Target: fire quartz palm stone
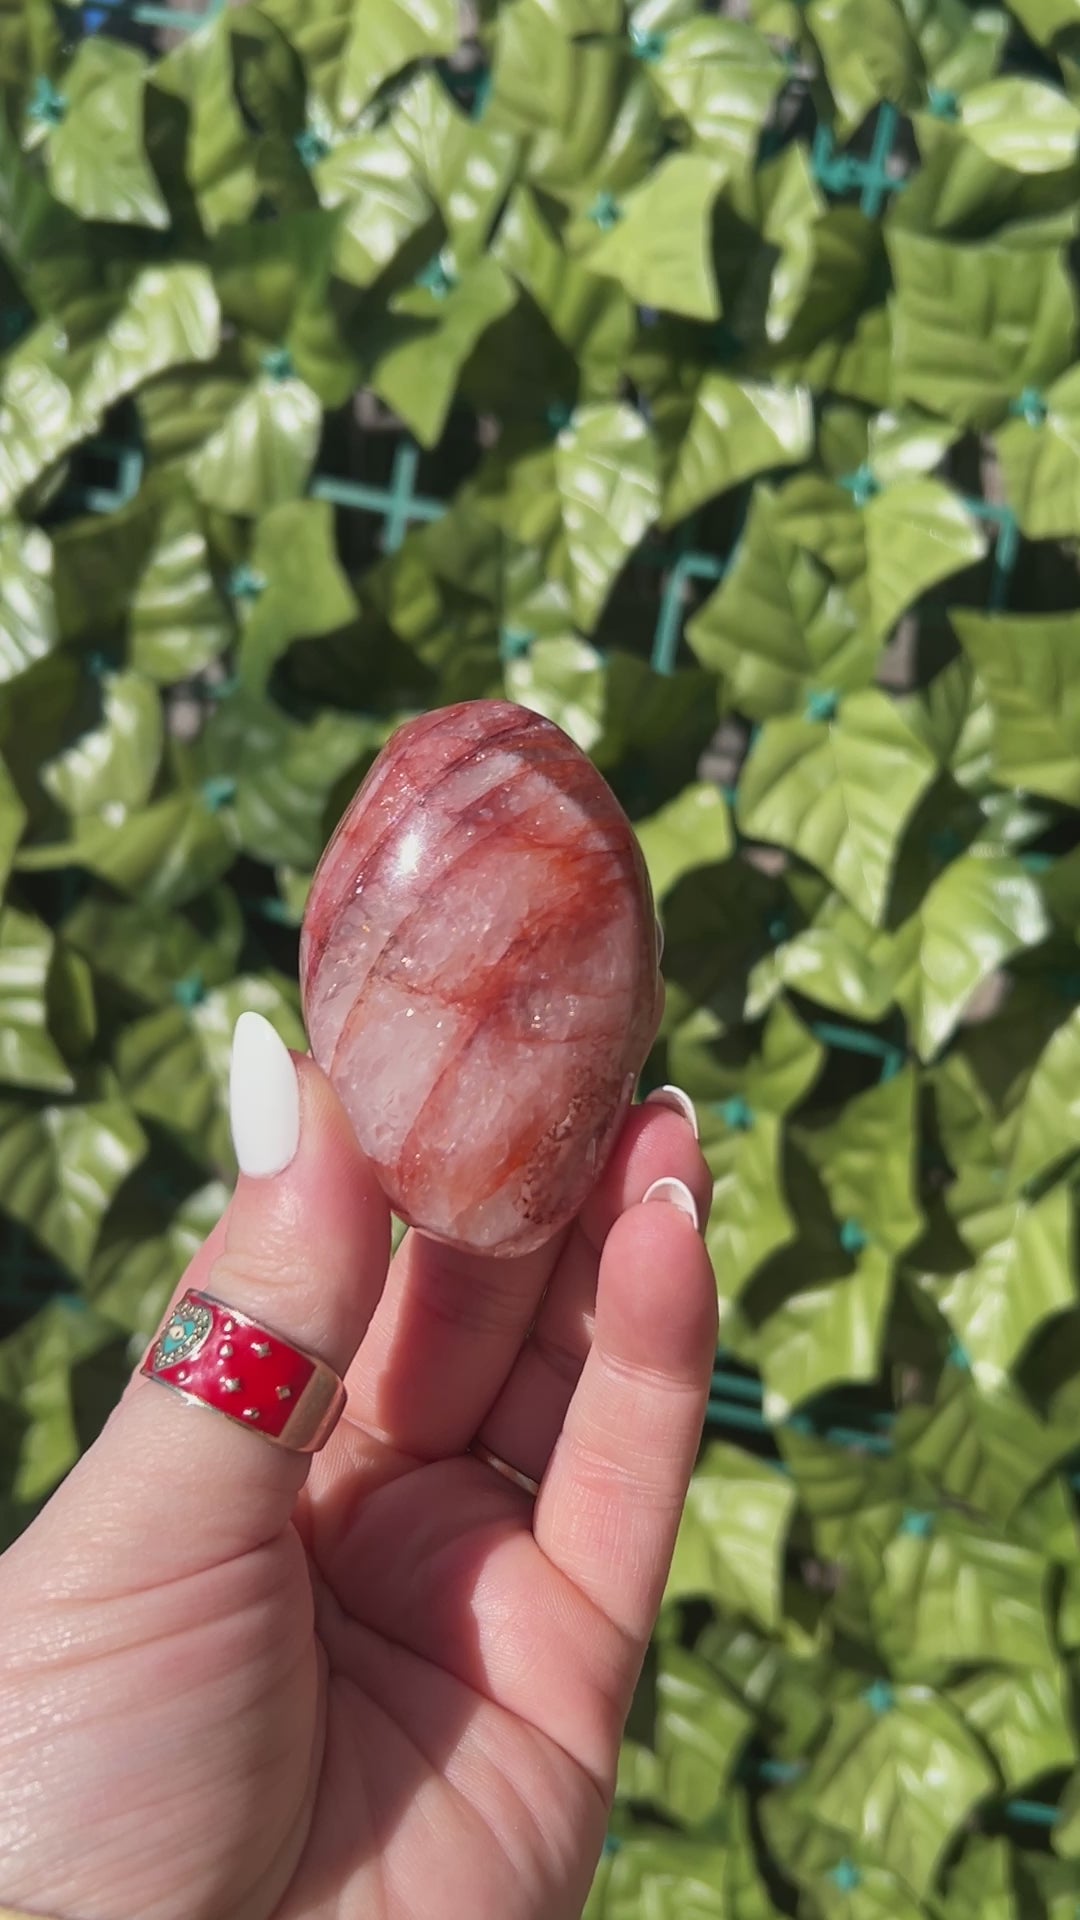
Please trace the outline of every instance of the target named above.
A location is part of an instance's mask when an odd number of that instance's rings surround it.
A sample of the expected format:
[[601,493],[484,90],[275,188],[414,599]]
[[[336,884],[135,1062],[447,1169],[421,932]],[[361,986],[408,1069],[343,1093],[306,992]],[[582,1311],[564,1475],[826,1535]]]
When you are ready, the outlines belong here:
[[301,937],[301,989],[313,1055],[332,1080],[395,1212],[422,1232],[458,1247],[493,1255],[524,1254],[549,1238],[577,1212],[608,1157],[656,1026],[660,991],[653,909],[647,873],[629,822],[598,771],[557,726],[527,709],[496,701],[475,701],[436,711],[403,725],[388,742],[344,814],[315,874]]

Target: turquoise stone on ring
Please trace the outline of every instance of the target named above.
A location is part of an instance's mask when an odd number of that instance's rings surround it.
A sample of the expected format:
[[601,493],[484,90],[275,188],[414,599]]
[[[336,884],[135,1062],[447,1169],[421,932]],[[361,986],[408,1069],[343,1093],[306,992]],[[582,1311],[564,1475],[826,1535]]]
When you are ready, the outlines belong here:
[[205,1307],[192,1303],[182,1303],[180,1307],[171,1315],[157,1341],[152,1358],[153,1371],[158,1371],[189,1359],[200,1351],[211,1330],[213,1322],[211,1312]]

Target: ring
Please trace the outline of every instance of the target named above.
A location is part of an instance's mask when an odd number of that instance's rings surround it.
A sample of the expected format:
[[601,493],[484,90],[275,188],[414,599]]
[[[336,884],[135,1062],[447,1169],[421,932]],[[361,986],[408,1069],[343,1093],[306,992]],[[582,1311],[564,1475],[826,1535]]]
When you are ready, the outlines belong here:
[[502,1476],[535,1498],[539,1490],[539,1483],[507,1462],[477,1441],[473,1441],[468,1451]]
[[345,1383],[330,1366],[210,1294],[189,1288],[170,1312],[140,1368],[141,1374],[176,1393],[190,1404],[203,1406],[245,1426],[275,1444],[300,1454],[317,1451],[326,1443],[345,1405]]

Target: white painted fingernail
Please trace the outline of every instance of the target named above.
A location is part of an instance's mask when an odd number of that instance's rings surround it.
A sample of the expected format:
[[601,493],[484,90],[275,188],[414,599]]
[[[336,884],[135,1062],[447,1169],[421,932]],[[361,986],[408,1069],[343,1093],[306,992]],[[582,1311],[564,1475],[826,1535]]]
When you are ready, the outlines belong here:
[[643,1196],[643,1204],[659,1201],[674,1206],[690,1218],[696,1229],[701,1230],[696,1203],[691,1192],[684,1182],[674,1177],[664,1177],[653,1182]]
[[242,1173],[259,1179],[282,1172],[291,1162],[298,1148],[300,1119],[299,1086],[295,1066],[287,1047],[265,1017],[249,1010],[240,1015],[234,1031],[230,1076],[230,1122],[237,1160]]
[[642,1104],[652,1104],[669,1108],[681,1114],[693,1131],[695,1139],[699,1138],[699,1129],[694,1103],[686,1093],[675,1085],[667,1084],[652,1091]]
[[655,929],[657,949],[657,966],[662,962],[665,944],[665,931],[662,923],[657,916],[655,922]]

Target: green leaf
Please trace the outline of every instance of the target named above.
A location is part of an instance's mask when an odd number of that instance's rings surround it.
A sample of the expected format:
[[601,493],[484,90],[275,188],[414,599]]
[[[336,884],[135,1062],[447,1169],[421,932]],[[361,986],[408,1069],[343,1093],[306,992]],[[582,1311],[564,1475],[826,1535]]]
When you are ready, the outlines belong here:
[[731,1609],[770,1630],[780,1625],[781,1575],[786,1538],[795,1507],[795,1491],[780,1473],[738,1448],[714,1441],[709,1444],[690,1485],[666,1591],[666,1598],[707,1597],[720,1609]]
[[318,637],[351,626],[359,612],[356,596],[338,558],[334,509],[326,502],[313,500],[283,504],[267,513],[257,523],[251,555],[251,569],[260,588],[242,628],[240,667],[244,682],[255,692],[263,691],[276,661],[296,639]]
[[[518,142],[511,134],[466,115],[455,106],[446,90],[430,71],[421,71],[396,102],[391,125],[417,179],[441,215],[457,259],[474,259],[485,249],[500,210],[512,185],[518,156]],[[500,264],[508,264],[500,252]]]
[[935,775],[932,757],[881,692],[870,689],[846,695],[833,719],[821,721],[796,717],[768,720],[740,775],[737,822],[746,835],[787,848],[818,867],[870,923],[877,924],[884,911],[895,854],[904,826]]
[[654,1920],[729,1920],[730,1910],[724,1890],[725,1850],[711,1841],[697,1841],[667,1833],[632,1838],[602,1860],[581,1920]]
[[1034,417],[1011,420],[996,435],[996,445],[1009,500],[1015,510],[1022,531],[1031,539],[1069,537],[1080,525],[1080,373],[1073,367],[1036,399]]
[[915,1074],[907,1068],[848,1100],[836,1122],[824,1128],[807,1128],[799,1134],[800,1145],[820,1172],[837,1220],[856,1219],[874,1244],[896,1257],[905,1252],[923,1229],[923,1215],[916,1196],[916,1108],[918,1088]]
[[734,850],[734,838],[727,803],[715,785],[691,782],[680,794],[657,813],[637,823],[636,831],[649,871],[655,900],[659,901],[683,877],[697,868],[726,860]]
[[146,149],[144,124],[147,59],[137,50],[101,35],[82,40],[64,76],[65,113],[59,124],[51,130],[46,146],[48,175],[54,195],[84,220],[116,222],[164,231],[170,224],[170,212]]
[[910,1458],[919,1474],[950,1498],[1005,1525],[1054,1464],[1069,1450],[1070,1443],[1042,1424],[1019,1393],[1006,1385],[986,1393],[977,1388],[969,1372],[953,1367],[943,1372],[933,1408],[905,1409],[893,1432],[897,1452]]
[[41,785],[70,816],[100,815],[115,823],[125,814],[144,805],[153,789],[161,759],[164,729],[160,697],[152,684],[134,672],[105,675],[102,681],[102,723],[83,734],[60,755],[41,768]]
[[614,226],[590,241],[588,217],[578,223],[578,243],[591,271],[617,281],[635,302],[698,320],[716,320],[721,309],[712,260],[711,223],[712,208],[724,179],[724,169],[704,154],[676,153],[661,161],[646,181],[624,196],[617,206]]
[[958,610],[951,616],[957,635],[985,687],[994,717],[994,771],[999,783],[1080,805],[1080,621],[1074,613],[1001,617]]
[[4,760],[0,757],[0,891],[5,885],[26,824],[27,814]]
[[86,1273],[107,1208],[124,1180],[145,1154],[146,1141],[138,1122],[125,1104],[115,1099],[84,1105],[33,1106],[14,1100],[0,1101],[0,1210],[23,1225],[78,1278]]
[[1042,388],[1068,365],[1074,346],[1075,300],[1061,249],[1027,250],[1019,272],[1015,254],[1005,246],[960,247],[893,227],[888,243],[896,287],[893,315],[894,383],[896,398],[911,401],[962,426],[988,429],[1003,419],[1009,404],[1026,388]]
[[886,487],[869,501],[865,513],[868,587],[874,637],[883,639],[903,612],[930,588],[980,560],[986,552],[986,535],[961,501],[938,480],[915,478]]
[[839,894],[830,893],[810,926],[781,941],[764,959],[758,962],[751,974],[747,998],[747,1017],[756,1018],[785,985],[822,1006],[861,1021],[875,1022],[882,1018],[895,997],[900,968],[893,935],[870,927]]
[[96,1312],[149,1345],[175,1286],[222,1213],[228,1199],[228,1190],[222,1182],[211,1181],[179,1202],[159,1198],[148,1182],[131,1190],[111,1210],[103,1227],[85,1285]]
[[960,108],[960,123],[967,137],[994,162],[1023,174],[1049,173],[1069,167],[1075,159],[1080,138],[1080,109],[1057,88],[1026,77],[1012,76],[992,80],[965,92]]
[[969,1359],[977,1382],[986,1391],[1002,1383],[1044,1321],[1077,1305],[1073,1267],[1073,1199],[1067,1185],[1054,1186],[1040,1198],[1007,1197],[993,1177],[995,1168],[968,1168],[950,1195],[950,1206],[964,1240],[975,1256],[973,1264],[948,1276],[920,1275],[920,1283],[933,1295]]
[[1043,1664],[1025,1672],[1008,1671],[980,1673],[951,1688],[948,1696],[992,1754],[1009,1792],[1021,1792],[1041,1777],[1077,1763],[1076,1733],[1072,1724],[1068,1693],[1059,1670]]
[[206,267],[176,261],[162,266],[145,267],[135,278],[94,352],[78,395],[79,410],[89,426],[120,399],[169,368],[212,360],[218,349],[221,315],[213,282]]
[[1060,1818],[1054,1834],[1054,1851],[1062,1858],[1068,1860],[1080,1858],[1080,1771],[1073,1775],[1066,1788],[1060,1807]]
[[887,1546],[882,1558],[882,1582],[873,1597],[881,1645],[893,1672],[916,1677],[936,1663],[952,1666],[984,1663],[1053,1671],[1048,1604],[1048,1570],[1043,1555],[979,1531],[957,1518],[943,1515],[936,1517],[928,1536],[901,1528]]
[[52,650],[57,638],[52,580],[53,550],[49,539],[39,528],[10,521],[0,524],[0,682],[9,681]]
[[[17,1410],[23,1429],[11,1459],[5,1462],[10,1471],[11,1512],[0,1511],[18,1533],[36,1506],[74,1464],[87,1440],[85,1407],[76,1408],[76,1371],[93,1358],[99,1367],[115,1331],[108,1322],[88,1311],[80,1297],[72,1295],[55,1299],[0,1344],[0,1408]],[[114,1351],[107,1378],[116,1398],[123,1387],[123,1370]]]
[[[749,1345],[765,1382],[764,1413],[771,1423],[785,1418],[794,1408],[831,1386],[875,1380],[880,1368],[886,1318],[892,1298],[893,1260],[879,1248],[871,1246],[860,1255],[854,1273],[836,1276],[792,1294],[765,1318]],[[838,1268],[844,1257],[837,1251]]]
[[90,422],[84,418],[80,403],[64,375],[66,342],[62,329],[45,321],[6,356],[0,374],[0,512],[10,512],[26,491],[89,430]]
[[[809,457],[813,434],[810,396],[806,387],[786,387],[747,380],[721,373],[708,373],[696,387],[689,421],[679,438],[665,489],[663,523],[671,526],[722,493],[758,473],[801,463]],[[766,496],[759,489],[751,513],[750,527],[760,503]],[[656,423],[663,439],[665,423],[662,409]],[[703,21],[701,25],[735,24]]]
[[658,1652],[656,1678],[655,1762],[650,1771],[650,1801],[674,1819],[694,1827],[717,1812],[752,1723],[752,1715],[718,1683],[715,1672],[695,1653],[677,1646],[665,1646]]
[[[523,343],[530,359],[523,373],[530,386],[522,396],[518,370],[507,354],[513,386],[506,394],[505,409],[518,408],[524,400],[535,411],[545,399],[577,380],[579,399],[606,399],[617,393],[634,334],[634,307],[621,287],[590,272],[584,263],[568,255],[546,209],[542,210],[535,194],[520,185],[513,190],[492,244],[499,262],[531,298],[547,326],[545,331],[530,330]],[[514,321],[520,324],[528,308],[524,302],[515,310]]]
[[729,572],[686,629],[688,641],[703,665],[723,674],[729,702],[752,719],[762,720],[800,708],[814,690],[848,691],[866,686],[873,674],[879,648],[860,620],[844,588],[815,556],[797,545],[783,526],[783,504],[770,490],[759,488],[754,493],[747,523]]
[[979,1800],[995,1789],[995,1776],[982,1747],[950,1704],[924,1687],[898,1688],[892,1709],[880,1714],[861,1700],[837,1705],[830,1734],[799,1791],[820,1819],[864,1845],[921,1898],[929,1891],[945,1850]]
[[306,488],[318,448],[322,417],[320,402],[305,382],[294,378],[277,379],[262,373],[238,400],[219,429],[209,437],[189,465],[190,478],[198,497],[221,512],[255,517],[282,502],[298,498]]
[[366,0],[362,12],[357,14],[341,63],[336,106],[339,117],[345,125],[354,120],[383,83],[415,61],[453,53],[459,39],[458,12],[452,0]]
[[837,107],[840,136],[849,136],[877,103],[885,98],[904,108],[915,103],[924,65],[904,8],[887,0],[816,0],[807,10],[807,20],[822,57],[826,76]]
[[0,1083],[45,1091],[70,1092],[75,1084],[71,1074],[48,1029],[47,991],[55,943],[51,931],[38,920],[8,905],[0,909]]
[[512,308],[516,296],[511,281],[495,259],[488,257],[467,266],[458,278],[455,263],[446,265],[446,289],[414,286],[392,297],[385,341],[378,341],[370,381],[376,393],[399,415],[423,446],[434,446],[442,433],[464,365],[490,327]]
[[63,922],[63,941],[90,961],[95,974],[139,1007],[172,1005],[177,988],[189,982],[193,989],[223,986],[236,971],[244,935],[243,917],[234,895],[224,887],[202,894],[189,915],[164,913],[159,907],[116,902],[91,895],[81,900]]
[[280,862],[311,867],[319,857],[334,821],[326,818],[328,799],[342,777],[364,771],[386,739],[389,729],[384,723],[329,709],[305,724],[294,722],[270,702],[240,693],[220,704],[204,732],[198,748],[207,779],[236,779],[235,830],[242,850],[269,866]]
[[735,1301],[746,1284],[773,1254],[790,1245],[797,1235],[797,1225],[785,1198],[781,1174],[781,1124],[776,1115],[761,1111],[746,1130],[722,1127],[711,1140],[706,1138],[703,1150],[714,1184],[706,1240],[722,1301]]
[[1080,1009],[1068,1017],[1050,1038],[1034,1065],[1015,1118],[1011,1157],[1010,1178],[1015,1189],[1033,1182],[1080,1149]]
[[643,419],[627,405],[611,405],[579,409],[570,425],[559,434],[555,452],[555,470],[574,615],[579,625],[589,632],[595,626],[617,574],[655,520],[661,502],[656,444]]
[[661,55],[650,68],[650,78],[662,102],[667,117],[683,124],[694,149],[734,168],[749,168],[756,158],[760,136],[775,99],[785,82],[785,65],[762,34],[740,20],[701,16],[683,20],[664,36]]
[[154,68],[154,87],[183,103],[189,120],[186,160],[187,177],[204,225],[211,234],[228,224],[248,220],[259,197],[255,146],[237,99],[231,37],[224,31],[186,36]]
[[1049,921],[1039,886],[1019,860],[980,849],[953,860],[927,890],[917,913],[898,930],[894,946],[899,974],[895,995],[907,1014],[915,1044],[922,1059],[931,1060],[945,1043],[980,986],[1014,955],[1039,944],[1049,933]]
[[343,279],[358,287],[370,287],[415,237],[428,235],[428,252],[434,251],[439,237],[432,199],[415,171],[414,159],[396,135],[385,128],[337,143],[313,170],[321,202],[326,207],[343,209],[335,266]]
[[130,664],[137,671],[164,685],[194,675],[220,655],[233,637],[233,622],[215,582],[203,514],[186,485],[177,484],[162,493],[160,515],[152,538],[140,546],[139,558],[145,562],[129,602]]
[[121,1034],[116,1051],[116,1066],[122,1088],[135,1113],[177,1135],[195,1158],[220,1171],[232,1171],[233,1161],[227,1106],[228,1073],[233,1030],[240,1013],[252,1009],[271,1021],[286,1043],[302,1051],[306,1042],[294,1000],[284,981],[271,976],[239,976],[220,988],[213,989],[191,1007],[173,1006],[131,1023]]
[[123,892],[163,906],[183,905],[222,876],[234,858],[233,832],[222,813],[212,808],[201,793],[180,790],[116,822],[102,815],[80,818],[69,841],[22,849],[17,864],[26,871],[42,871],[70,865],[85,867]]

